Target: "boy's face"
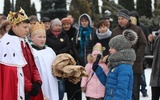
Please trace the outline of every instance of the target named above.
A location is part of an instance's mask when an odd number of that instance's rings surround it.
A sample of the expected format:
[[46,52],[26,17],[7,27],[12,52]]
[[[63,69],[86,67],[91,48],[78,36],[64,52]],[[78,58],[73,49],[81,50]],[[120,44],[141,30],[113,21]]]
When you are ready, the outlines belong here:
[[46,35],[45,31],[40,30],[36,30],[35,32],[31,34],[31,39],[33,43],[37,46],[41,48],[45,46],[44,45],[46,41]]
[[108,29],[108,27],[103,25],[99,27],[98,30],[101,34],[104,34]]
[[29,32],[29,23],[24,23],[22,22],[17,25],[13,25],[12,28],[12,29],[17,36],[22,37],[22,38],[27,36]]
[[65,31],[68,31],[70,29],[71,25],[68,23],[64,23],[62,26]]
[[87,27],[89,25],[89,21],[86,19],[82,18],[81,20],[81,24],[83,27]]
[[113,54],[117,52],[117,50],[111,47],[110,48],[109,50],[110,54]]

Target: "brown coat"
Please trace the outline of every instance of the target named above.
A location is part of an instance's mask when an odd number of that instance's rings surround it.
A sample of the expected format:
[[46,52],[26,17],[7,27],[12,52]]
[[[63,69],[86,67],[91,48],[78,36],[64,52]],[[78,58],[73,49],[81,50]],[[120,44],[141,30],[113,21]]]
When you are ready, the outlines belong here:
[[136,32],[138,37],[138,39],[136,43],[137,44],[135,44],[131,47],[135,50],[136,54],[136,61],[134,63],[133,68],[133,72],[136,74],[142,74],[143,67],[142,66],[142,60],[144,56],[145,52],[145,47],[147,42],[146,41],[145,35],[144,34],[141,29],[137,26],[130,23],[129,23],[126,28],[121,28],[123,27],[118,26],[114,29],[113,29],[112,33],[111,38],[117,35],[123,34],[121,33],[126,29],[130,29]]

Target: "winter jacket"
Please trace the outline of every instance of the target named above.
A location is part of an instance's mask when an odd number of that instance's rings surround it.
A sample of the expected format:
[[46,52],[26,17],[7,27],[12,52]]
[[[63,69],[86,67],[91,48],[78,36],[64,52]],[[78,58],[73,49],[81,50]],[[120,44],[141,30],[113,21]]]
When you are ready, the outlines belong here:
[[109,35],[107,36],[102,39],[98,38],[97,34],[102,34],[98,32],[98,28],[96,31],[97,32],[93,34],[94,36],[93,35],[94,39],[93,38],[94,42],[93,40],[94,45],[99,42],[99,44],[100,42],[103,47],[103,56],[105,56],[109,54],[109,45],[108,44],[110,40],[111,32],[108,28],[108,31],[105,31],[107,32],[105,33]]
[[76,52],[76,48],[72,45],[74,45],[74,39],[75,41],[74,37],[76,36],[77,30],[75,27],[71,26],[69,30],[67,31],[64,30],[64,31],[68,36],[71,44],[71,48],[69,54],[70,54],[74,57],[75,61],[77,61],[78,57],[75,52]]
[[101,82],[106,88],[106,92],[105,99],[103,100],[132,100],[132,91],[133,79],[133,75],[132,66],[128,64],[121,64],[115,67],[110,69],[107,76],[106,75],[101,67],[98,67],[97,71],[96,69],[96,74]]
[[110,68],[107,76],[101,67],[99,66],[96,71],[96,74],[101,83],[106,87],[106,91],[105,98],[104,100],[132,100],[132,96],[133,82],[133,74],[132,65],[134,61],[136,58],[135,53],[133,49],[124,49],[126,50],[121,50],[115,53],[110,55],[108,59],[109,63],[108,64]]
[[152,45],[153,45],[153,54],[154,58],[153,56],[152,69],[150,81],[150,86],[155,87],[160,87],[160,61],[159,63],[160,58],[159,54],[160,50],[160,46],[158,45],[160,45],[160,41],[159,37],[160,35],[159,35],[155,37],[154,42]]
[[[86,93],[85,93],[87,97],[95,98],[99,99],[97,98],[103,98],[105,94],[105,86],[103,86],[97,77],[96,74],[92,74],[94,73],[92,69],[92,67],[93,63],[88,63],[85,67],[86,72],[89,74],[89,77],[83,77],[81,81],[81,87],[85,87],[86,85]],[[105,64],[101,62],[101,63],[98,64],[103,67],[102,68],[102,69],[105,73],[107,76],[108,71],[108,67],[105,65],[107,64]]]
[[56,55],[60,54],[61,53],[69,53],[70,49],[71,49],[71,45],[69,37],[65,34],[66,33],[62,31],[58,36],[57,38],[53,33],[52,34],[50,30],[47,30],[46,35],[47,33],[46,40],[46,45],[47,45],[53,49],[55,51]]

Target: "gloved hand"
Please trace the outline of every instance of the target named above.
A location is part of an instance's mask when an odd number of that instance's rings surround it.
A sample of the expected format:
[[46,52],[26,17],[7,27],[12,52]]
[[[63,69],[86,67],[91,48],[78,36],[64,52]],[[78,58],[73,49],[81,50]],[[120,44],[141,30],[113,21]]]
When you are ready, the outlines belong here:
[[34,84],[33,82],[32,90],[28,93],[32,96],[34,96],[38,95],[39,91],[40,93],[41,84],[39,82],[35,82]]
[[92,68],[94,72],[95,72],[98,67],[98,64],[101,57],[101,54],[98,54],[96,60],[93,64]]
[[96,62],[94,62],[92,66],[93,71],[95,72],[98,67],[98,63]]

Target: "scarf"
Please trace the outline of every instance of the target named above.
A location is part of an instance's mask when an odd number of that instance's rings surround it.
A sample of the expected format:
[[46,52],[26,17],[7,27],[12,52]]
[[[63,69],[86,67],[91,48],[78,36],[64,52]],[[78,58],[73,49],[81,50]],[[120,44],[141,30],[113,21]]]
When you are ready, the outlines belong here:
[[98,39],[102,40],[100,39],[105,39],[110,37],[112,32],[108,29],[104,34],[103,32],[103,34],[98,32],[98,28],[96,31],[96,34],[98,38]]
[[88,37],[90,37],[92,30],[90,26],[89,25],[85,28],[81,26],[80,27],[79,31],[80,37],[80,56],[83,57],[84,55],[84,50],[85,48],[88,44]]
[[109,62],[108,63],[109,67],[113,67],[111,68],[118,66],[118,65],[123,63],[124,64],[128,64],[133,65],[134,60],[135,62],[136,56],[135,52],[131,47],[130,49],[126,49],[118,51],[115,53],[110,55],[108,59]]
[[58,36],[62,31],[62,29],[58,29],[60,30],[50,30],[52,34],[56,36],[57,38]]

